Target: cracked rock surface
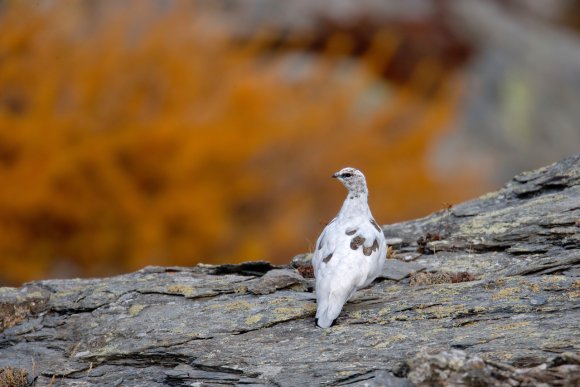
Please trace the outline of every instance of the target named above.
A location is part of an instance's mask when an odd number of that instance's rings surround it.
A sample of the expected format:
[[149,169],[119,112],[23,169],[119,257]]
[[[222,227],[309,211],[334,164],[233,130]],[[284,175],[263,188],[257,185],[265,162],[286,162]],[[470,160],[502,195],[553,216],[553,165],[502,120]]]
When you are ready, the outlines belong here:
[[[48,280],[29,283],[19,288],[0,288],[0,370],[24,370],[33,385],[176,386],[202,382],[206,385],[390,385],[395,386],[430,385],[484,385],[492,382],[498,385],[567,385],[578,381],[580,334],[580,154],[544,168],[516,176],[503,189],[423,218],[383,227],[387,237],[396,241],[391,273],[360,292],[344,308],[336,326],[325,330],[314,328],[313,280],[307,275],[308,255],[302,256],[291,266],[275,266],[263,261],[237,265],[182,267],[149,267],[134,273],[103,279]],[[452,273],[437,278],[463,278],[457,283],[410,281],[409,275],[424,269],[426,273]]]

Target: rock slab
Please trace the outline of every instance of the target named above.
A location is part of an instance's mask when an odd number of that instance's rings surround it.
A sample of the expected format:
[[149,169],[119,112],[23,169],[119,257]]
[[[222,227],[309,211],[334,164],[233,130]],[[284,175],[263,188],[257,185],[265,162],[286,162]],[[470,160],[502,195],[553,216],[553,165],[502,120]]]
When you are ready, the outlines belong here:
[[[5,376],[39,386],[53,385],[70,386],[255,385],[278,386],[313,385],[482,385],[491,381],[499,385],[571,385],[578,382],[580,330],[580,154],[541,169],[518,175],[500,190],[420,219],[383,227],[387,237],[398,241],[391,259],[397,259],[393,272],[358,293],[345,307],[336,326],[325,330],[315,328],[313,318],[316,309],[312,280],[307,274],[308,256],[301,256],[299,265],[283,267],[260,262],[221,266],[201,265],[192,268],[174,267],[149,267],[134,273],[109,278],[37,281],[18,288],[0,288],[0,384],[7,383]],[[421,282],[412,277],[421,270]],[[450,283],[440,278],[459,278]]]

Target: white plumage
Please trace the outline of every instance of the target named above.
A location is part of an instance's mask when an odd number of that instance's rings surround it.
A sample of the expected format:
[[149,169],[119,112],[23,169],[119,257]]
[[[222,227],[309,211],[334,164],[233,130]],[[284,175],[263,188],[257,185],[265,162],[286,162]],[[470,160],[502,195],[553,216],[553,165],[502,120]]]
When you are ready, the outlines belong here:
[[368,192],[364,175],[359,171],[353,168],[345,168],[332,175],[342,182],[349,192],[339,213],[325,228],[318,238],[312,262],[316,279],[316,296],[317,302],[316,323],[319,327],[326,328],[332,326],[340,313],[343,306],[356,291],[367,286],[380,275],[386,264],[386,252],[387,248],[384,235],[381,229],[373,218],[368,205]]

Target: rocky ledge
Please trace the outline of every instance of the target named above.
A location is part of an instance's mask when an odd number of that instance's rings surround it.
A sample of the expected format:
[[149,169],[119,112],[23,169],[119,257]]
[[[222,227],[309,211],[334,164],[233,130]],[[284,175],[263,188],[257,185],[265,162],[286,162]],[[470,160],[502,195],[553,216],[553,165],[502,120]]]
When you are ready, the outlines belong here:
[[266,262],[250,262],[237,265],[182,267],[149,267],[134,273],[110,278],[37,281],[18,288],[0,288],[0,385],[94,385],[113,386],[200,385],[414,385],[573,385],[580,382],[580,328],[580,154],[535,171],[520,174],[498,191],[420,219],[383,227],[393,249],[389,255],[390,268],[378,282],[359,292],[344,308],[337,325],[324,331],[313,326],[315,307],[309,255],[297,256],[289,266],[274,266]]

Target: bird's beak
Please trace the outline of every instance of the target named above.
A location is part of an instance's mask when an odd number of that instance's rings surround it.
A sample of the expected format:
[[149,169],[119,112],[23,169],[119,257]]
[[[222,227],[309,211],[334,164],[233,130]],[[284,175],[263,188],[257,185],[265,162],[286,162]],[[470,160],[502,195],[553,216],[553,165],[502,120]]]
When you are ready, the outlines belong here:
[[338,173],[333,174],[331,177],[334,178],[338,178],[339,174],[338,176]]

